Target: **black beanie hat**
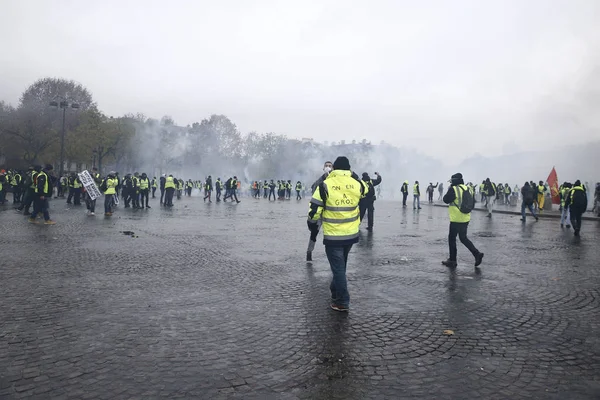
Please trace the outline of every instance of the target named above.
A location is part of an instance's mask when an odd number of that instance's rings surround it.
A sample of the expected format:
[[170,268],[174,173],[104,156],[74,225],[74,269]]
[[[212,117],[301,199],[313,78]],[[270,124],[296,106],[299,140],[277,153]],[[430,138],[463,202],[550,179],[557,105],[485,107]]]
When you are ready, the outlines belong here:
[[370,178],[368,173],[367,172],[363,172],[362,175],[363,179],[367,180],[368,179]]
[[333,164],[334,169],[337,170],[349,170],[351,169],[350,164],[348,158],[344,156],[341,156],[337,158]]

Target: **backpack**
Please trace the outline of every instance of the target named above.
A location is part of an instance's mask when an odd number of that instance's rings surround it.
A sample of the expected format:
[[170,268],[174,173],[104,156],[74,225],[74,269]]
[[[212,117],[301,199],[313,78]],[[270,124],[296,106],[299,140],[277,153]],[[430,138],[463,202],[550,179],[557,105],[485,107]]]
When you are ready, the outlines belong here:
[[460,212],[464,214],[468,214],[471,213],[474,208],[475,204],[475,202],[474,197],[469,189],[464,190],[460,187],[457,188],[462,191],[462,199],[461,203],[459,207]]
[[524,191],[523,189],[523,203],[526,205],[532,205],[534,201],[534,190],[530,185],[528,189],[527,187]]

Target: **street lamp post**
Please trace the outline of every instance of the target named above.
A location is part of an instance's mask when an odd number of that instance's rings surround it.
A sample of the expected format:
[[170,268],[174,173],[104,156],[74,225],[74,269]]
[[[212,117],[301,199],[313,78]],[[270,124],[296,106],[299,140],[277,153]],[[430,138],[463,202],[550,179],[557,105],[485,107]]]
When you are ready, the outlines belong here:
[[79,104],[75,103],[70,103],[67,101],[63,100],[59,102],[55,101],[52,101],[48,104],[52,107],[60,107],[63,111],[62,125],[61,138],[60,161],[59,173],[59,177],[63,177],[64,161],[64,150],[65,130],[66,114],[66,110],[69,106],[73,109],[78,109],[80,108]]

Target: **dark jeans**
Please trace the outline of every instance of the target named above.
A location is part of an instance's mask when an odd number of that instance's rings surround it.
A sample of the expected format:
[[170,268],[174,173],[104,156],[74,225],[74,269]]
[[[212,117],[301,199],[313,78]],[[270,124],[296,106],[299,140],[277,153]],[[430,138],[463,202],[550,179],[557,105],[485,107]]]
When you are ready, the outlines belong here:
[[90,195],[86,194],[86,204],[87,208],[90,212],[94,213],[95,211],[96,200],[92,200],[89,196]]
[[325,245],[325,250],[333,276],[330,286],[331,296],[332,302],[337,305],[348,307],[350,299],[349,293],[347,287],[346,271],[348,255],[353,245],[341,246],[329,246]]
[[570,207],[570,216],[571,224],[573,228],[575,231],[579,231],[581,228],[582,214],[583,214],[585,210],[577,209],[573,207]]
[[301,200],[302,198],[300,194],[300,190],[296,190],[297,194],[297,200]]
[[363,199],[363,200],[359,202],[360,217],[360,221],[364,220],[365,213],[367,213],[368,221],[368,228],[372,228],[373,227],[374,219],[374,202],[369,200]]
[[403,206],[406,206],[407,199],[408,195],[408,193],[403,193]]
[[142,208],[146,206],[147,208],[149,205],[149,189],[142,189],[140,190],[141,200],[141,206]]
[[209,199],[209,202],[212,202],[211,198],[212,192],[212,190],[206,190],[205,193],[204,202],[207,199]]
[[165,194],[165,189],[163,188],[161,188],[160,191],[161,193],[160,202],[162,205],[164,200]]
[[112,194],[105,194],[104,205],[105,213],[112,213],[112,207],[114,199],[113,198],[114,195]]
[[173,206],[173,198],[175,191],[175,189],[173,188],[166,188],[165,191],[166,192],[165,197],[165,205],[169,206]]
[[218,189],[216,191],[216,201],[219,202],[221,201],[221,191],[222,190]]
[[156,187],[152,187],[152,198],[155,198],[155,193],[157,189]]
[[28,188],[25,193],[21,206],[20,205],[19,210],[23,210],[24,209],[26,214],[30,213],[29,212],[29,209],[31,205],[35,200],[35,193],[34,189]]
[[270,202],[271,198],[271,194],[273,196],[273,200],[276,200],[275,191],[275,190],[276,189],[272,188],[269,193],[268,199]]
[[224,199],[223,197],[224,202],[227,198],[232,198],[232,202],[234,198],[234,200],[239,203],[239,201],[237,197],[237,189],[230,189],[229,193],[225,195]]
[[475,257],[479,254],[479,252],[468,238],[467,236],[468,222],[464,223],[450,222],[448,239],[450,255],[449,260],[455,262],[457,259],[457,251],[456,238],[458,234],[460,240]]
[[264,198],[267,198],[268,196],[268,188],[264,188],[263,191],[264,189]]
[[44,218],[47,222],[50,218],[49,213],[48,208],[49,210],[49,205],[47,197],[42,200],[37,194],[34,200],[34,209],[32,215],[31,213],[31,218],[35,219],[36,218],[38,213],[43,213]]
[[521,206],[521,212],[523,221],[524,220],[526,220],[526,209],[529,209],[534,218],[538,218],[537,217],[533,208],[533,204],[529,204],[527,205],[523,202]]

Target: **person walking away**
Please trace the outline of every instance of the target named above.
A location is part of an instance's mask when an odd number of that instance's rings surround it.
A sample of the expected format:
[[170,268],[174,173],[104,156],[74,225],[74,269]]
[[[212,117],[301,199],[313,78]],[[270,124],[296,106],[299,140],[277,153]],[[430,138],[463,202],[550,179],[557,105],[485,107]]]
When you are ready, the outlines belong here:
[[471,212],[474,207],[474,192],[464,184],[462,173],[458,173],[451,176],[451,185],[443,198],[444,203],[449,205],[448,209],[450,222],[448,239],[450,256],[446,261],[442,261],[443,265],[453,268],[457,266],[457,252],[456,237],[458,236],[461,242],[471,252],[475,259],[475,267],[478,267],[482,262],[484,254],[477,249],[467,236],[468,225],[471,218]]
[[565,203],[565,207],[570,207],[570,214],[571,224],[574,230],[574,236],[580,236],[582,216],[585,212],[587,210],[588,200],[586,191],[578,179],[570,190]]
[[486,199],[487,201],[485,190],[486,181],[484,179],[481,184],[479,186],[479,191],[481,199],[480,200],[483,205],[484,203],[487,208],[487,204]]
[[536,188],[531,186],[529,182],[526,182],[521,190],[523,200],[521,206],[521,213],[522,217],[521,220],[524,224],[526,221],[526,208],[528,208],[534,218],[538,221],[539,219],[534,210],[534,202],[536,195]]
[[[322,223],[319,219],[316,223],[316,226],[312,226],[312,228],[310,231],[310,235],[308,244],[307,251],[306,261],[312,261],[312,252],[316,244],[317,237]],[[333,168],[333,165],[331,161],[325,161],[323,168],[323,173],[311,186],[311,194],[315,192],[318,187],[326,180]],[[270,181],[273,186],[271,190],[275,201],[274,187],[273,180]],[[269,201],[271,195],[269,193]]]
[[[191,197],[192,192],[193,188],[193,183],[191,179],[187,179],[189,180],[186,183],[186,195],[189,197]],[[205,191],[206,193],[206,188]]]
[[165,201],[164,205],[170,207],[174,206],[173,205],[173,198],[176,188],[175,177],[174,179],[173,175],[168,175],[170,176],[166,177],[165,184]]
[[53,169],[53,165],[47,164],[43,170],[39,165],[34,167],[34,169],[37,173],[35,177],[35,187],[34,210],[29,219],[29,223],[36,223],[37,214],[42,212],[44,219],[44,224],[49,225],[55,224],[55,221],[50,219],[48,198],[52,196],[52,188],[49,174]]
[[101,186],[100,190],[102,190],[105,196],[104,200],[104,204],[105,216],[113,216],[113,210],[114,196],[116,193],[116,188],[119,182],[115,172],[111,171],[107,176],[105,180]]
[[443,195],[444,187],[443,183],[439,183],[438,190],[439,194],[438,201],[441,201],[443,199]]
[[21,204],[16,208],[17,212],[23,212],[23,215],[31,215],[30,208],[35,198],[35,189],[36,187],[34,182],[35,176],[37,173],[31,165],[26,173],[23,181],[24,193]]
[[381,176],[376,172],[377,179],[373,182],[367,172],[362,173],[362,182],[365,188],[364,197],[360,199],[359,203],[360,217],[361,223],[364,218],[366,211],[367,213],[368,221],[367,230],[372,232],[374,221],[374,201],[376,200],[375,191],[374,187],[379,185],[382,180]]
[[161,205],[165,205],[164,199],[165,197],[165,190],[166,174],[162,174],[159,181],[159,186],[161,194],[160,199],[160,203]]
[[204,202],[205,202],[207,198],[209,201],[209,203],[213,203],[211,198],[213,187],[211,174],[207,177],[204,187],[205,185],[205,193]]
[[221,196],[223,185],[221,180],[220,177],[218,177],[215,184],[216,188],[216,201],[219,202],[221,201]]
[[413,187],[413,209],[416,209],[418,206],[418,209],[421,209],[420,204],[420,191],[419,182],[417,181],[415,181],[415,183]]
[[401,188],[401,192],[403,196],[403,208],[406,208],[407,204],[407,199],[409,191],[408,187],[409,183],[407,179],[403,184]]
[[489,178],[488,177],[485,181],[484,186],[484,192],[486,196],[486,205],[488,212],[487,218],[491,218],[492,216],[493,206],[494,200],[496,196],[496,188],[495,184],[491,182]]
[[311,198],[308,216],[308,227],[311,232],[318,229],[318,221],[322,220],[325,250],[333,276],[330,286],[331,298],[331,308],[336,311],[345,312],[349,310],[350,297],[347,286],[346,272],[349,253],[352,247],[359,239],[359,202],[366,190],[363,183],[351,172],[349,160],[342,156],[337,158],[333,165],[333,170],[317,188]]
[[230,197],[232,197],[232,202],[234,198],[236,202],[236,203],[240,203],[237,196],[238,182],[237,176],[234,176],[232,181],[231,184],[231,193]]
[[560,224],[562,229],[566,223],[567,229],[570,229],[570,207],[565,206],[566,200],[569,193],[573,185],[566,181],[560,188],[559,194],[560,202],[561,217]]

